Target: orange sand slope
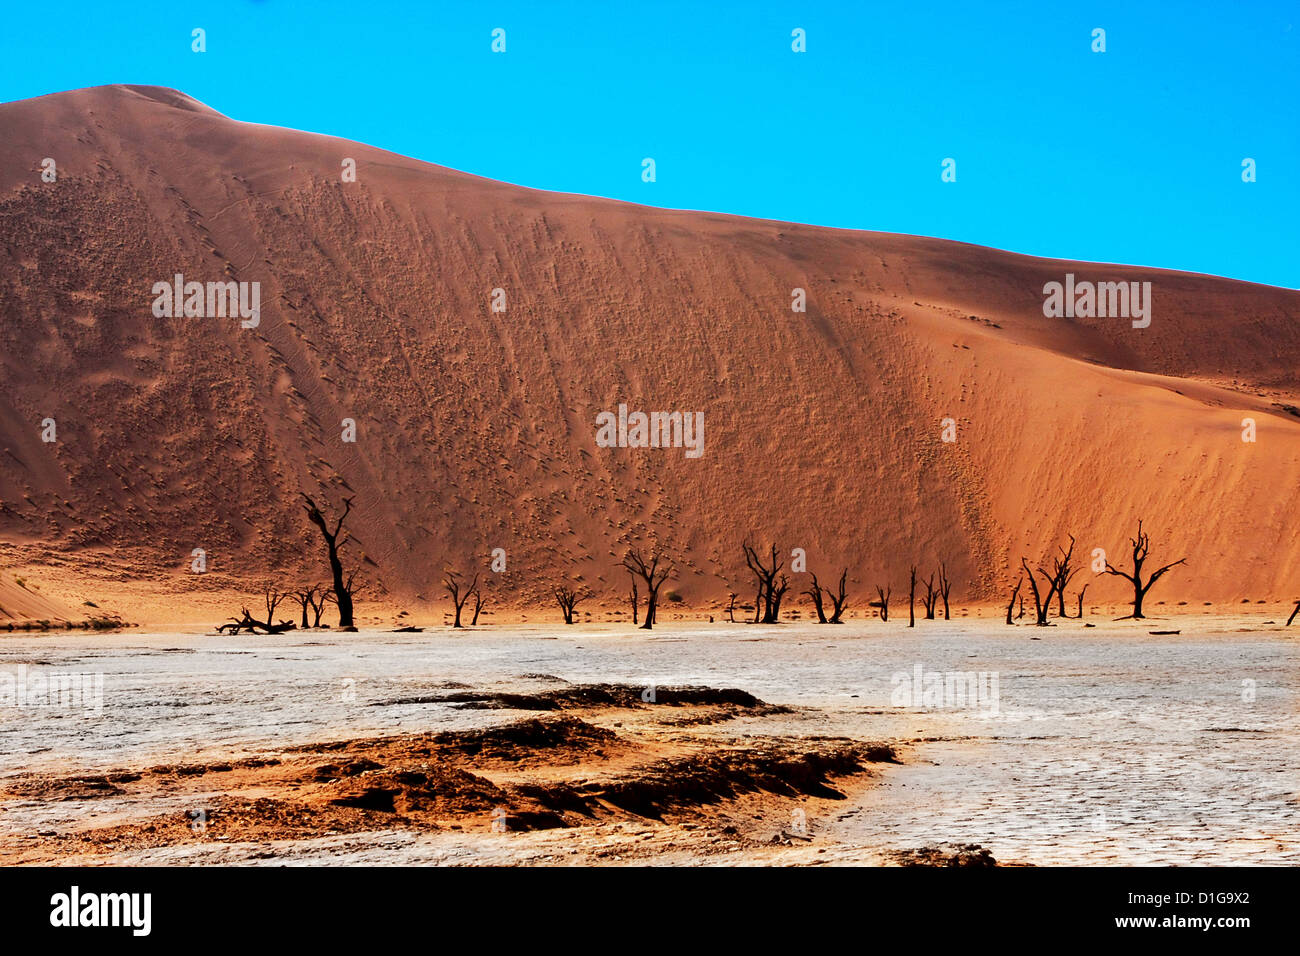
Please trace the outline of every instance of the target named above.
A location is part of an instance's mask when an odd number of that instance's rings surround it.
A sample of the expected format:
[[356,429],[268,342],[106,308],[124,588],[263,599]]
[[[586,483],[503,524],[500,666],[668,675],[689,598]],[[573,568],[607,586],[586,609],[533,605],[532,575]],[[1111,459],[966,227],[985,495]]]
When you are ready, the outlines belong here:
[[88,607],[76,610],[35,590],[35,585],[20,577],[16,578],[5,575],[0,577],[0,624],[10,627],[58,626],[86,622],[91,616],[105,616]]
[[[672,587],[692,606],[752,587],[739,550],[743,538],[804,548],[823,578],[846,563],[861,587],[890,580],[899,593],[909,564],[946,561],[962,601],[1000,598],[1022,553],[1037,561],[1069,533],[1116,556],[1140,515],[1153,533],[1154,559],[1189,557],[1152,595],[1169,600],[1287,599],[1300,587],[1300,416],[1300,293],[1199,275],[1037,259],[946,241],[656,209],[500,184],[333,138],[236,122],[173,90],[115,85],[0,105],[0,362],[0,562],[151,582],[171,592],[324,578],[318,543],[295,500],[298,492],[356,496],[351,553],[371,581],[394,596],[434,599],[444,565],[486,568],[492,548],[506,548],[508,572],[494,581],[496,603],[543,601],[562,578],[617,596],[627,579],[615,566],[628,544],[658,542],[677,563]],[[1121,318],[1044,318],[1042,286],[1069,273],[1091,281],[1151,281],[1154,315],[1144,330]],[[261,326],[251,330],[231,318],[155,318],[152,286],[174,277],[261,283]],[[598,448],[595,417],[623,401],[633,410],[704,411],[705,450]],[[205,580],[188,572],[193,548],[209,555]],[[1102,579],[1088,597],[1120,597],[1120,581]],[[807,314],[791,312],[793,288],[807,289]],[[41,182],[43,158],[56,159],[58,182]],[[358,182],[340,181],[344,158],[356,159]],[[1258,442],[1242,442],[1243,418],[1256,420]],[[57,442],[42,442],[43,419],[57,420]],[[491,311],[492,289],[505,290],[508,311]],[[939,440],[947,417],[956,419],[956,443]],[[355,419],[357,442],[341,441],[343,419]]]

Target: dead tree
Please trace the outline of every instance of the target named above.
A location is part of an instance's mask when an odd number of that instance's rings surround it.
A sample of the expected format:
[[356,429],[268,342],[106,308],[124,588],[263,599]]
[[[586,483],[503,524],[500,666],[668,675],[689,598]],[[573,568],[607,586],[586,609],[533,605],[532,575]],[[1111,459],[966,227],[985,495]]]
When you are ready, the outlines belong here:
[[484,592],[481,587],[475,587],[472,592],[474,597],[474,605],[471,626],[477,626],[480,613],[485,604],[486,600]]
[[1083,606],[1084,596],[1089,583],[1085,583],[1078,594],[1078,608],[1077,619],[1083,619]]
[[[1065,611],[1064,594],[1066,586],[1079,569],[1072,569],[1072,563],[1075,540],[1071,534],[1069,548],[1059,547],[1060,555],[1052,559],[1052,570],[1049,571],[1042,567],[1037,568],[1037,575],[1041,575],[1046,590],[1040,590],[1038,579],[1034,571],[1030,569],[1025,558],[1021,560],[1022,567],[1031,587],[1035,611],[1035,626],[1048,626],[1051,606],[1054,599],[1058,602],[1058,615],[1063,619],[1068,616]],[[1021,603],[1021,615],[1023,618],[1023,597]]]
[[1015,626],[1012,617],[1012,611],[1023,583],[1023,574],[1018,580],[1015,588],[1012,593],[1011,598],[1007,607],[1006,624]]
[[[292,594],[301,607],[301,627],[305,629],[309,627],[321,628],[321,618],[325,609],[333,599],[333,591],[320,584],[314,584],[306,588],[297,591]],[[308,623],[308,611],[312,613],[312,622]]]
[[639,624],[639,597],[637,584],[634,578],[631,585],[630,600],[632,608],[633,620],[634,625]]
[[734,615],[735,601],[737,596],[735,592],[729,592],[729,604],[727,610],[729,622],[735,623]]
[[559,586],[554,589],[554,595],[562,611],[563,618],[566,625],[572,625],[574,621],[574,610],[576,606],[585,596],[566,586]]
[[872,602],[874,606],[879,607],[882,622],[888,622],[888,616],[889,602],[892,591],[892,587],[887,586],[883,590],[878,584],[876,588],[879,598],[877,602]]
[[1075,536],[1069,535],[1070,541],[1068,549],[1060,547],[1061,556],[1053,559],[1053,584],[1058,602],[1058,616],[1063,619],[1067,617],[1065,605],[1065,591],[1070,580],[1078,573],[1079,569],[1071,567],[1075,545]]
[[335,599],[339,612],[339,626],[343,628],[354,627],[353,618],[353,595],[345,578],[338,550],[347,539],[346,533],[341,536],[343,524],[351,509],[353,497],[344,499],[344,510],[335,523],[331,531],[324,516],[312,498],[302,492],[308,518],[320,531],[327,547],[327,555],[332,577]]
[[909,628],[915,627],[915,618],[914,609],[916,585],[916,568],[914,564],[910,570],[909,612]]
[[1045,618],[1050,615],[1050,608],[1054,598],[1057,594],[1058,579],[1054,572],[1050,573],[1039,566],[1038,573],[1044,577],[1046,584],[1046,589],[1043,599],[1043,613]]
[[939,572],[940,576],[940,586],[939,588],[943,603],[944,609],[944,620],[950,620],[950,608],[949,599],[951,587],[951,582],[946,573],[946,565],[941,563]]
[[[1051,600],[1054,592],[1050,587],[1046,594],[1041,593],[1033,570],[1029,568],[1026,559],[1022,556],[1022,566],[1031,586],[1036,616],[1035,626],[1047,626]],[[1050,577],[1040,569],[1041,573],[1050,581]]]
[[764,564],[757,551],[745,542],[743,546],[747,565],[755,575],[758,587],[755,605],[755,623],[778,623],[781,600],[789,584],[783,574],[778,584],[777,577],[784,563],[778,560],[778,553],[775,543],[770,546],[770,566]]
[[446,571],[444,578],[444,587],[452,598],[455,610],[453,628],[462,628],[461,617],[462,609],[471,596],[477,589],[478,575],[476,574],[468,589],[462,593],[458,573],[453,571]]
[[656,619],[659,589],[671,572],[669,567],[660,567],[661,557],[658,553],[652,553],[648,562],[637,549],[631,549],[624,558],[623,565],[630,573],[638,577],[645,583],[647,590],[647,604],[642,629],[652,629]]
[[[284,592],[268,587],[264,592],[264,601],[266,613],[264,626],[270,631],[272,627],[276,608],[289,596],[288,592]],[[291,622],[282,621],[280,625],[287,624],[292,628]],[[244,612],[247,616],[247,608]]]
[[308,588],[295,591],[293,596],[299,604],[301,608],[301,622],[300,626],[304,629],[309,628],[308,613],[309,608],[314,607],[316,599],[316,593],[319,589],[319,585],[313,585]]
[[789,581],[785,575],[781,574],[771,593],[771,623],[779,623],[780,619],[779,617],[782,600],[789,587]]
[[[351,571],[347,576],[343,583],[344,590],[348,597],[349,605],[353,603],[358,595],[362,593],[367,587],[366,582],[356,582],[356,571]],[[338,604],[338,598],[337,594],[333,594],[334,603]]]
[[1143,582],[1142,570],[1149,554],[1149,537],[1142,529],[1142,522],[1139,518],[1137,536],[1131,539],[1133,571],[1129,572],[1122,571],[1114,567],[1107,560],[1105,568],[1105,574],[1121,577],[1130,582],[1134,590],[1132,614],[1120,619],[1144,619],[1143,602],[1151,587],[1173,567],[1186,563],[1185,557],[1157,569]]
[[263,632],[269,634],[278,634],[295,628],[293,621],[274,622],[275,609],[289,596],[288,592],[284,592],[268,587],[264,592],[266,615],[264,620],[254,619],[246,606],[242,608],[242,616],[238,618],[230,617],[229,622],[218,627],[218,631],[228,631],[232,634],[237,634],[242,630],[247,630],[251,633]]
[[322,587],[316,600],[311,606],[313,613],[313,627],[318,628],[322,626],[321,619],[325,609],[330,603],[335,601],[334,593],[332,589],[327,589]]
[[812,581],[810,588],[803,593],[810,597],[813,602],[817,615],[819,623],[829,623],[824,610],[823,594],[823,590],[818,581],[815,573],[811,573]]
[[846,586],[847,568],[842,571],[836,592],[832,592],[828,588],[826,592],[833,605],[832,612],[829,623],[835,624],[842,623],[842,617],[847,603]]
[[1297,615],[1300,611],[1300,601],[1298,601],[1290,616],[1288,618],[1285,626],[1289,627]]
[[935,620],[935,611],[939,596],[939,592],[934,586],[934,576],[933,572],[926,584],[926,593],[923,599],[923,604],[925,611],[925,619],[930,620]]

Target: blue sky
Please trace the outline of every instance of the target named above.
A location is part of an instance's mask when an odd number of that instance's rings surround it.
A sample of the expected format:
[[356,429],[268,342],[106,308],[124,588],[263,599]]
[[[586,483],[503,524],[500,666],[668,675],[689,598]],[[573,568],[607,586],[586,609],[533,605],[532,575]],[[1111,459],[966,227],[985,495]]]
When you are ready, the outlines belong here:
[[[176,87],[234,118],[332,134],[503,181],[657,205],[956,239],[1030,254],[1173,268],[1300,288],[1300,0],[1244,2],[843,3],[313,3],[259,2],[106,4],[68,0],[56,6],[10,4],[0,46],[0,101],[119,81]],[[192,28],[207,30],[207,53],[190,52]],[[506,54],[491,53],[491,30],[506,29]],[[791,52],[791,29],[807,31],[807,53]],[[941,183],[941,160],[957,160],[957,182]],[[1256,159],[1258,182],[1242,183],[1241,162]],[[642,158],[656,159],[657,182],[641,180]],[[1106,53],[1089,49],[1097,26],[1106,29]]]

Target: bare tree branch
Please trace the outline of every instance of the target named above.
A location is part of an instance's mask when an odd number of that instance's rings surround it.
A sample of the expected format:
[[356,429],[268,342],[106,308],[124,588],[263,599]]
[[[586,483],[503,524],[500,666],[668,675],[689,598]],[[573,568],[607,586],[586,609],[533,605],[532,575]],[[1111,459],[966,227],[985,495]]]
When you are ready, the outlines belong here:
[[1134,596],[1132,602],[1133,612],[1126,617],[1134,619],[1144,619],[1143,606],[1145,598],[1151,587],[1173,567],[1186,563],[1186,558],[1181,558],[1156,570],[1143,583],[1142,570],[1149,555],[1149,538],[1142,528],[1143,521],[1139,518],[1136,538],[1131,538],[1133,571],[1123,571],[1106,562],[1106,574],[1121,577],[1130,582],[1134,589]]

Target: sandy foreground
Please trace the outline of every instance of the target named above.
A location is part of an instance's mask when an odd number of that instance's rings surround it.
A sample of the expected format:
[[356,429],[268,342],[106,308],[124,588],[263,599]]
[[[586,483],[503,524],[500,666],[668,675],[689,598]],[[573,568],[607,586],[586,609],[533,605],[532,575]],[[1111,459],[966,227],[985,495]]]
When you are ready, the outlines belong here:
[[[650,633],[612,626],[433,629],[416,634],[299,632],[279,637],[219,637],[199,633],[18,634],[0,641],[0,674],[102,677],[102,696],[67,705],[0,708],[0,863],[887,864],[915,862],[1018,863],[1300,863],[1300,750],[1295,721],[1296,644],[1272,617],[1259,614],[1031,628],[977,621],[778,626],[667,624]],[[924,700],[917,674],[996,677],[996,698]],[[917,698],[899,699],[916,681]]]

